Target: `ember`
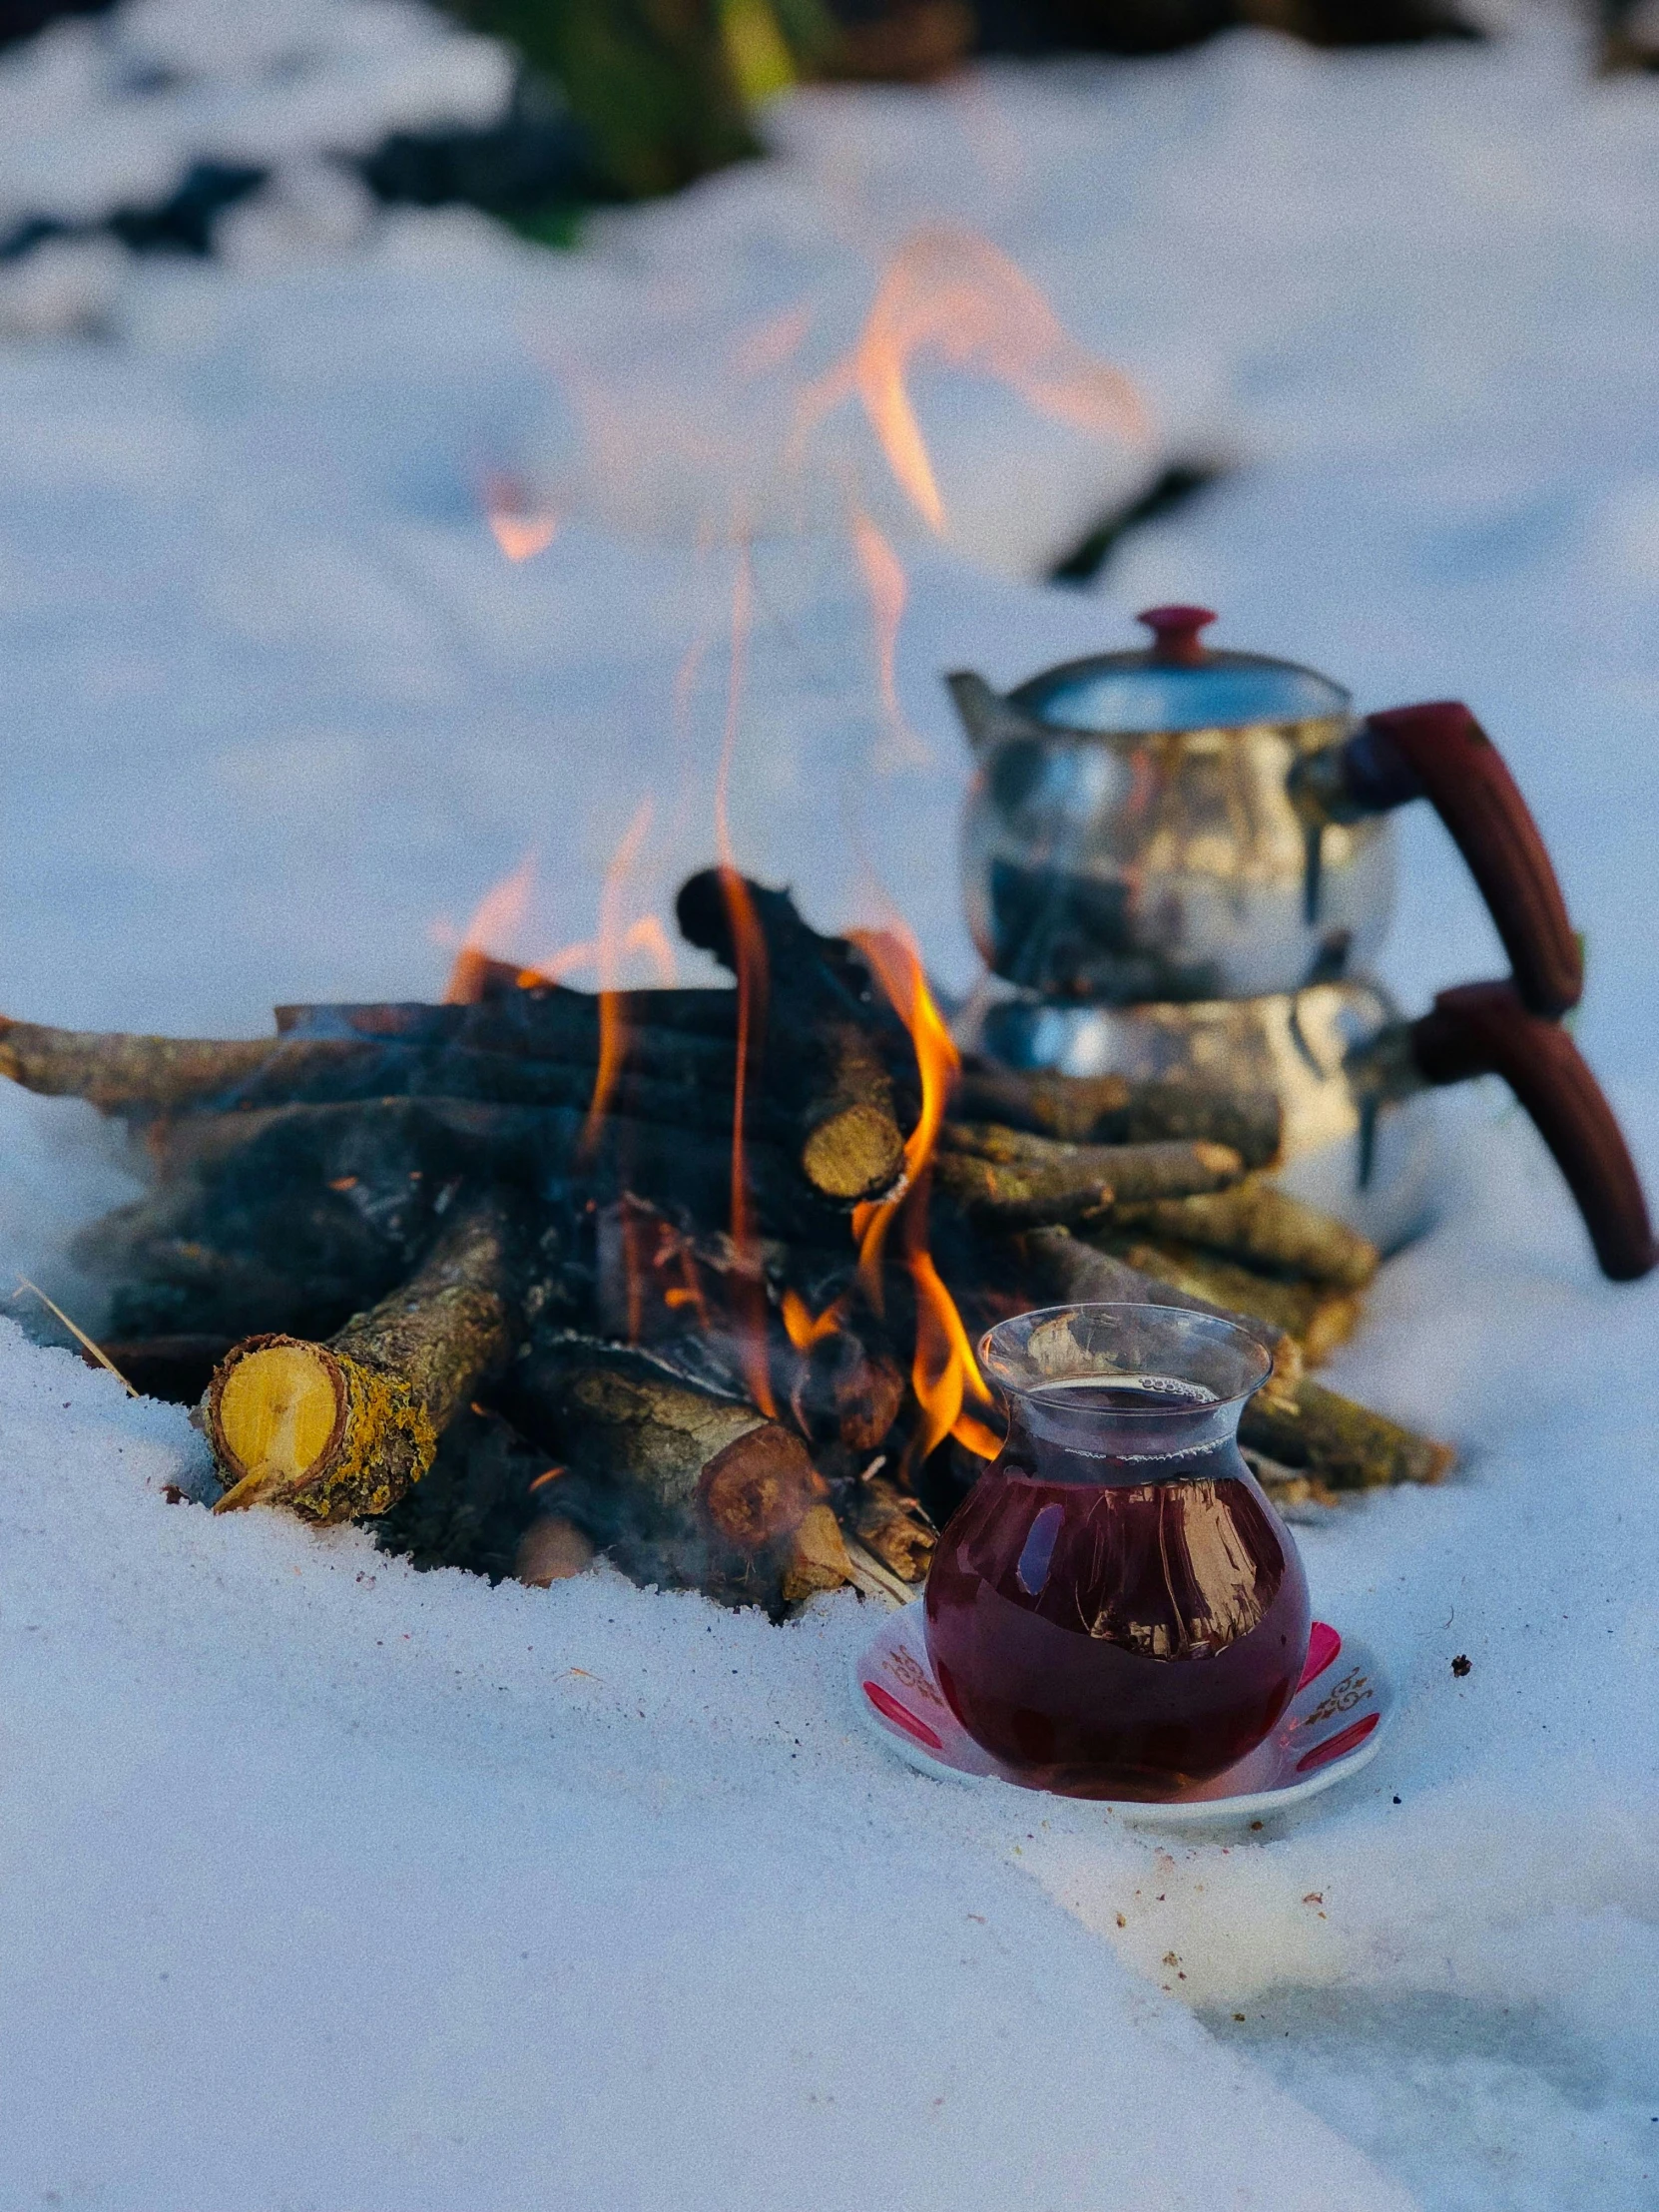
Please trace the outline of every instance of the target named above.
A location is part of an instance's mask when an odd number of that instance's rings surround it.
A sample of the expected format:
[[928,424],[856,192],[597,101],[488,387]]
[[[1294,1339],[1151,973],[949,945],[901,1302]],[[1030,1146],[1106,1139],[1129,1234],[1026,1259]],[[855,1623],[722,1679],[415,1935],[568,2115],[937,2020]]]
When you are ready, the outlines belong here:
[[1352,1327],[1376,1253],[1259,1179],[1279,1146],[1273,1101],[1179,1085],[1025,1076],[959,1057],[911,946],[890,931],[821,937],[787,896],[720,866],[686,881],[676,905],[682,935],[733,970],[739,989],[615,988],[621,886],[646,825],[637,820],[612,868],[593,995],[489,957],[470,930],[464,984],[446,1003],[284,1007],[272,1040],[223,1043],[0,1026],[0,1071],[38,1092],[81,1095],[133,1127],[154,1173],[151,1193],[85,1232],[81,1255],[112,1283],[111,1360],[152,1391],[203,1400],[229,1508],[277,1503],[317,1522],[371,1516],[383,1542],[418,1559],[543,1582],[580,1569],[597,1550],[638,1579],[783,1611],[839,1583],[900,1597],[926,1572],[936,1522],[997,1447],[997,1419],[972,1344],[993,1320],[1056,1299],[1130,1299],[1242,1313],[1275,1349],[1275,1377],[1247,1414],[1244,1435],[1265,1478],[1292,1499],[1443,1472],[1449,1452],[1307,1381],[1302,1369]]

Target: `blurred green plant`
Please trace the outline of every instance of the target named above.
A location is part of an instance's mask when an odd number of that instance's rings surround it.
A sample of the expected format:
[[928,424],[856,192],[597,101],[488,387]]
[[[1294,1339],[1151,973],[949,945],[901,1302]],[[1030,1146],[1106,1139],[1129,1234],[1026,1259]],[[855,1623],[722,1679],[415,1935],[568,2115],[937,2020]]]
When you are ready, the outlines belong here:
[[833,41],[834,24],[818,0],[449,0],[451,13],[516,48],[532,72],[556,83],[591,142],[597,165],[609,187],[629,198],[668,193],[723,165],[760,153],[750,116],[753,104],[795,81]]

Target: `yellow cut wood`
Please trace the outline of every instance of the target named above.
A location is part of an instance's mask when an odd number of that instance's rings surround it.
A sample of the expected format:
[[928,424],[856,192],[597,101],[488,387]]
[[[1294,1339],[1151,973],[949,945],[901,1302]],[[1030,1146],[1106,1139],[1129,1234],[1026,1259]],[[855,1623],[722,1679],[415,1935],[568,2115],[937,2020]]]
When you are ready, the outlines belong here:
[[215,1510],[235,1511],[256,1503],[282,1504],[311,1521],[328,1522],[384,1512],[427,1471],[439,1436],[458,1406],[511,1350],[514,1317],[507,1285],[506,1222],[492,1201],[464,1211],[440,1240],[417,1275],[370,1312],[355,1317],[326,1346],[284,1336],[252,1337],[233,1349],[212,1378],[206,1408],[206,1426],[229,1487]]

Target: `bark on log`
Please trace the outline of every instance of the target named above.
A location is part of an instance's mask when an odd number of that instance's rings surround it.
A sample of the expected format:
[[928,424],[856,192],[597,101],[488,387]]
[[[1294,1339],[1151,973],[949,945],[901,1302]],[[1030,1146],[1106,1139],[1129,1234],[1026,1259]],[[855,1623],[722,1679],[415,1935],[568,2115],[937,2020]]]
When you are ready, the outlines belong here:
[[1248,1404],[1240,1440],[1290,1469],[1307,1472],[1334,1490],[1362,1489],[1404,1482],[1436,1483],[1456,1464],[1453,1448],[1423,1436],[1350,1399],[1304,1379],[1291,1399],[1266,1402],[1262,1392]]
[[1023,1238],[1024,1252],[1045,1295],[1058,1303],[1152,1304],[1219,1316],[1246,1329],[1271,1352],[1275,1369],[1263,1390],[1280,1395],[1294,1389],[1302,1375],[1302,1353],[1298,1340],[1272,1324],[1185,1291],[1170,1282],[1146,1274],[1062,1229],[1043,1229]]
[[905,1584],[917,1584],[925,1578],[939,1535],[916,1496],[877,1474],[859,1483],[847,1507],[848,1520],[856,1538]]
[[819,1593],[837,1588],[852,1579],[853,1572],[839,1526],[830,1505],[822,1502],[811,1506],[791,1537],[783,1572],[781,1592],[785,1604],[798,1604]]
[[[793,1106],[802,1127],[800,1165],[810,1184],[825,1196],[846,1203],[887,1195],[903,1173],[903,1139],[889,1059],[907,1068],[913,1063],[907,1034],[876,985],[861,954],[844,939],[820,936],[801,917],[789,894],[744,879],[741,889],[765,946],[767,1021],[756,1042],[768,1092]],[[736,974],[740,962],[726,880],[713,868],[688,878],[677,898],[677,917],[686,940],[711,952]]]
[[1231,1190],[1152,1203],[1119,1205],[1114,1214],[1114,1227],[1143,1228],[1159,1239],[1167,1238],[1350,1292],[1363,1291],[1375,1277],[1380,1262],[1377,1248],[1353,1229],[1265,1182],[1252,1179]]
[[667,1534],[695,1527],[718,1544],[749,1554],[786,1542],[825,1492],[802,1439],[746,1402],[716,1396],[674,1377],[647,1356],[595,1340],[555,1339],[516,1364],[504,1386],[504,1403],[518,1424],[574,1460],[632,1492],[650,1522]]
[[[352,1175],[366,1189],[377,1184],[376,1155],[418,1161],[419,1173],[434,1189],[448,1176],[499,1182],[539,1197],[578,1180],[584,1192],[605,1201],[629,1189],[653,1201],[680,1205],[702,1222],[724,1223],[730,1211],[731,1132],[708,1132],[617,1113],[606,1116],[591,1147],[586,1141],[586,1112],[438,1097],[376,1098],[353,1104],[288,1106],[258,1114],[214,1115],[164,1125],[153,1146],[165,1177],[221,1174],[242,1146],[258,1141],[282,1148],[284,1176],[324,1188]],[[747,1178],[759,1226],[811,1248],[844,1252],[847,1239],[845,1214],[813,1192],[788,1151],[758,1136],[744,1148]]]
[[325,1346],[282,1337],[254,1338],[235,1348],[215,1373],[206,1407],[207,1431],[229,1487],[214,1510],[234,1511],[258,1503],[284,1504],[311,1521],[326,1522],[385,1512],[430,1466],[439,1433],[459,1404],[508,1357],[515,1325],[505,1218],[495,1204],[486,1201],[463,1210],[411,1281],[371,1311],[354,1318]]
[[[587,1112],[594,1095],[598,1061],[573,1047],[567,1059],[456,1042],[294,1037],[227,1042],[62,1031],[15,1023],[0,1038],[0,1073],[39,1093],[85,1097],[102,1112],[140,1121],[163,1115],[247,1113],[295,1104],[322,1104],[427,1096]],[[623,1116],[719,1133],[731,1131],[735,1048],[721,1039],[653,1032],[634,1039],[627,1036],[606,1109]],[[796,1119],[763,1097],[756,1102],[752,1128],[793,1142]]]
[[1352,1337],[1363,1312],[1363,1296],[1324,1285],[1265,1276],[1216,1254],[1164,1239],[1148,1240],[1110,1226],[1103,1232],[1091,1233],[1089,1241],[1143,1273],[1254,1320],[1266,1321],[1298,1338],[1309,1365],[1318,1365]]
[[1013,1230],[1046,1225],[1068,1226],[1117,1211],[1125,1200],[1138,1202],[1175,1195],[1214,1191],[1238,1180],[1244,1167],[1233,1149],[1200,1140],[1116,1146],[1068,1144],[997,1125],[946,1123],[933,1165],[935,1187],[983,1226]]
[[1240,1442],[1335,1489],[1356,1489],[1405,1481],[1436,1482],[1455,1462],[1455,1452],[1301,1377],[1299,1360],[1281,1363],[1282,1352],[1297,1343],[1262,1323],[1189,1296],[1073,1239],[1065,1231],[1037,1231],[1024,1242],[1049,1290],[1064,1300],[1144,1301],[1218,1313],[1245,1326],[1265,1341],[1275,1340],[1276,1375],[1247,1402],[1240,1428]]
[[[143,1395],[175,1403],[193,1405],[199,1403],[211,1381],[214,1370],[232,1348],[232,1340],[224,1335],[177,1334],[132,1338],[108,1338],[99,1347],[122,1376]],[[90,1354],[82,1353],[89,1365],[95,1365]]]
[[1014,1231],[1053,1225],[1069,1226],[1103,1218],[1111,1208],[1115,1188],[1090,1160],[1080,1169],[1068,1161],[1000,1164],[969,1153],[940,1151],[931,1163],[932,1188],[939,1198],[960,1210],[981,1228]]
[[1317,1477],[1304,1470],[1289,1468],[1261,1451],[1242,1447],[1242,1455],[1253,1473],[1274,1504],[1282,1511],[1290,1508],[1310,1506],[1330,1507],[1338,1503],[1338,1492]]
[[1001,1165],[1073,1169],[1081,1178],[1093,1174],[1112,1186],[1117,1203],[1142,1203],[1222,1190],[1240,1181],[1246,1172],[1239,1154],[1230,1147],[1203,1140],[1167,1140],[1114,1145],[1069,1143],[999,1124],[947,1121],[940,1127],[940,1150],[971,1155]]
[[129,1111],[174,1112],[221,1100],[231,1101],[279,1059],[291,1084],[298,1086],[336,1068],[359,1047],[320,1040],[290,1045],[275,1040],[199,1040],[124,1033],[78,1032],[0,1018],[0,1075],[42,1095],[82,1097],[106,1114]]
[[811,1097],[802,1117],[806,1134],[801,1150],[801,1165],[811,1185],[828,1198],[849,1203],[880,1197],[892,1189],[904,1169],[904,1139],[896,1118],[893,1084],[871,1039],[851,1020],[834,1023],[819,1040],[829,1066],[816,1096]]
[[1278,1099],[1267,1093],[1236,1092],[1182,1081],[1132,1081],[1121,1076],[1079,1077],[1014,1070],[981,1058],[965,1059],[953,1105],[962,1120],[1000,1123],[1067,1142],[1146,1143],[1170,1140],[1203,1140],[1231,1147],[1251,1169],[1270,1166],[1279,1155],[1284,1128]]

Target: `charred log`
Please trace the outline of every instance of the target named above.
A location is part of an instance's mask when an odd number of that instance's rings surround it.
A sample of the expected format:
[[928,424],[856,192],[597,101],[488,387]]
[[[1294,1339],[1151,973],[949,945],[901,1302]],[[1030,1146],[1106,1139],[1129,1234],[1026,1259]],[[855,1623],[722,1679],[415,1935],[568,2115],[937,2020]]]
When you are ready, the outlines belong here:
[[696,1538],[721,1549],[750,1555],[787,1541],[824,1492],[803,1440],[744,1400],[722,1397],[679,1379],[646,1355],[604,1342],[571,1337],[546,1342],[516,1362],[504,1387],[503,1403],[518,1425],[564,1456],[614,1484],[629,1522],[666,1535]]
[[805,922],[787,893],[710,869],[687,879],[677,898],[677,915],[684,937],[737,973],[741,964],[738,915],[746,916],[761,941],[767,1018],[760,1054],[770,1092],[792,1103],[802,1129],[800,1163],[808,1182],[827,1197],[847,1201],[878,1197],[893,1187],[903,1170],[903,1133],[895,1100],[894,1072],[914,1066],[908,1036],[876,985],[866,959],[848,940],[822,936]]

